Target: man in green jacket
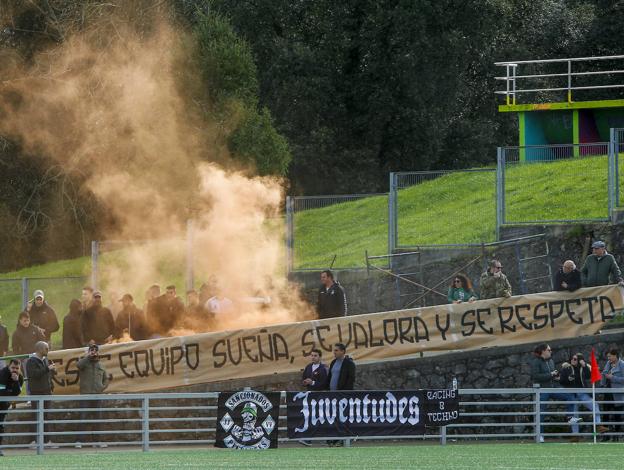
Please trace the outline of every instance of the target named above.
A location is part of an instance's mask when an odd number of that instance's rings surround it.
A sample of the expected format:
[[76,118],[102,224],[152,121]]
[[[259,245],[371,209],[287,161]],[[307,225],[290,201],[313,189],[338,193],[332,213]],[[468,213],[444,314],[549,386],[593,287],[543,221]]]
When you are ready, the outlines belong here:
[[[109,383],[108,373],[100,361],[98,345],[94,343],[89,345],[87,355],[78,360],[77,367],[79,371],[80,389],[80,394],[102,394],[107,387]],[[99,422],[101,421],[100,400],[83,400],[79,403],[82,410],[80,413],[80,421],[90,420],[98,422],[94,425],[88,426],[84,435],[93,441],[100,441],[98,444],[94,443],[93,446],[106,447],[106,444],[101,442],[101,436],[98,434],[94,439],[94,432],[99,431]],[[79,448],[83,445],[78,441],[75,446]],[[95,409],[95,411],[88,411],[84,409]]]
[[602,241],[595,241],[592,245],[592,254],[587,257],[581,271],[582,283],[583,287],[589,287],[607,285],[614,283],[624,284],[620,269],[614,257],[606,251],[606,244]]
[[480,282],[480,298],[484,299],[506,297],[510,297],[512,294],[512,288],[506,276],[502,272],[502,265],[499,260],[494,259],[489,262],[489,269],[481,275]]

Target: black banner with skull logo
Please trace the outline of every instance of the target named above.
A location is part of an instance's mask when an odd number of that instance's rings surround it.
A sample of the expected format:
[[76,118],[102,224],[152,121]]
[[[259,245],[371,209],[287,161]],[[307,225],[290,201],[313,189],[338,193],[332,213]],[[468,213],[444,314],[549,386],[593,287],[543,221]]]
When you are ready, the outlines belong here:
[[251,390],[245,390],[237,392],[220,393],[218,400],[218,410],[216,440],[215,447],[242,449],[257,449],[278,448],[278,427],[280,392],[272,392],[264,393]]

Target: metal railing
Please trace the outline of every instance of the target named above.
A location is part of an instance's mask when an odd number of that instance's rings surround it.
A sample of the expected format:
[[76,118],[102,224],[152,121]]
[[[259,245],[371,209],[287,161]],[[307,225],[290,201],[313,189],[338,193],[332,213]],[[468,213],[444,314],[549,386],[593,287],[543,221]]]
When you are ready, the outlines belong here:
[[[365,223],[371,225],[371,230],[375,233],[375,227],[379,228],[377,235],[384,238],[387,225],[387,193],[377,194],[363,194],[287,197],[286,204],[286,236],[287,266],[288,272],[295,270],[319,270],[331,268],[350,269],[365,269],[364,260],[364,249],[340,239],[340,234],[350,232],[356,224]],[[350,210],[342,217],[337,217],[333,210],[341,204],[348,204],[344,208]],[[367,205],[357,205],[362,200],[377,200],[379,204]],[[315,239],[310,236],[311,231],[320,235]]]
[[[32,449],[41,454],[52,447],[73,448],[89,445],[96,447],[139,447],[145,452],[158,445],[212,445],[215,441],[218,392],[201,393],[171,393],[6,397],[0,397],[0,402],[17,402],[17,408],[6,410],[5,431],[0,449]],[[591,389],[543,389],[535,388],[489,389],[460,389],[460,421],[442,428],[429,428],[420,436],[357,437],[359,439],[383,440],[388,439],[421,439],[436,440],[445,445],[450,440],[516,439],[540,442],[544,438],[594,438],[593,412],[587,410],[574,411],[574,415],[583,418],[577,430],[568,423],[569,414],[563,407],[571,403],[578,407],[588,402],[577,397],[570,396],[570,401],[550,401],[545,405],[539,396],[551,392],[572,394],[583,393],[591,394]],[[604,409],[610,405],[620,406],[620,402],[597,400],[601,425],[614,427],[601,436],[622,437],[624,407],[609,411],[608,416]],[[278,426],[282,442],[287,441],[285,393],[283,391]],[[597,389],[596,397],[603,393],[624,393],[624,388]],[[26,404],[32,402],[32,408]]]
[[624,128],[612,128],[610,131],[610,137],[609,156],[612,163],[613,171],[609,174],[613,176],[609,181],[611,189],[611,198],[612,204],[610,210],[620,206],[621,208],[620,201],[624,201],[624,197],[622,197],[621,192],[624,188],[624,185],[620,184],[620,180],[624,175],[624,168],[620,168],[621,157],[624,158]]
[[[601,82],[589,84],[583,83],[577,84],[580,78],[593,79],[597,77],[603,77],[616,76],[624,73],[624,69],[618,68],[607,70],[587,70],[596,62],[610,61],[621,64],[624,59],[624,55],[592,57],[540,60],[496,62],[496,66],[505,67],[505,76],[494,77],[497,80],[505,82],[505,90],[496,90],[496,94],[504,95],[507,105],[517,105],[516,94],[533,94],[565,91],[570,104],[573,100],[573,90],[592,90],[624,88],[624,83],[606,83]],[[567,68],[563,71],[534,73],[533,70],[540,70],[547,65],[562,66]],[[517,84],[518,80],[527,83],[527,88],[519,88]],[[560,82],[564,80],[563,84],[551,85],[553,79]],[[527,72],[520,73],[518,69],[527,70]]]
[[[438,244],[452,244],[458,246],[496,241],[495,215],[496,211],[496,170],[492,168],[476,169],[433,171],[401,172],[390,173],[390,188],[388,206],[388,246],[390,254],[397,248],[405,249],[427,245],[432,238],[438,239]],[[443,182],[454,188],[453,192],[443,193],[437,190],[438,184]],[[464,237],[460,239],[454,229],[459,220],[462,224]],[[443,218],[448,226],[440,226],[440,210],[444,213]],[[439,210],[433,215],[430,209],[434,204]],[[471,208],[466,212],[467,203]]]
[[[560,223],[601,222],[610,220],[610,211],[612,195],[611,185],[613,168],[613,158],[610,151],[610,143],[594,143],[592,144],[578,144],[500,147],[498,151],[497,199],[497,227],[506,224]],[[575,189],[589,185],[594,185],[591,204],[581,204],[583,197],[575,193]],[[544,177],[541,181],[535,179],[536,165]],[[529,168],[533,177],[529,179],[526,173]],[[559,181],[565,184],[558,184],[552,181]],[[533,192],[527,189],[534,188]]]

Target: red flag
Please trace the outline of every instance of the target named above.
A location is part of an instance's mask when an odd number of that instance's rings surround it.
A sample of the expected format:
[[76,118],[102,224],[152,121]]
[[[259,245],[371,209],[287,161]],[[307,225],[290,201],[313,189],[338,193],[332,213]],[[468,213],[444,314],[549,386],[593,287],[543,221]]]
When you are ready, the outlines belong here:
[[600,372],[598,364],[596,360],[594,349],[593,347],[591,353],[590,359],[591,357],[591,383],[593,384],[601,380],[602,376]]

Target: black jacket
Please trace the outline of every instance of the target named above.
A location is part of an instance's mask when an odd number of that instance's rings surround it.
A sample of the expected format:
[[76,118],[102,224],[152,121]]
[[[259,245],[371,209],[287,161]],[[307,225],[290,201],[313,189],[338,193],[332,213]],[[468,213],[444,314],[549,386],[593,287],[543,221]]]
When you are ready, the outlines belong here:
[[28,378],[30,394],[33,395],[51,395],[54,388],[52,378],[56,373],[56,371],[51,371],[48,367],[49,363],[47,358],[41,359],[35,355],[33,355],[26,361],[26,374]]
[[166,335],[172,329],[179,326],[184,317],[185,311],[185,307],[179,297],[170,300],[165,293],[148,303],[148,316],[147,320],[150,325],[151,332],[160,335]]
[[571,365],[567,367],[562,367],[560,374],[560,383],[563,387],[574,388],[585,388],[591,386],[591,370],[587,365],[584,367]]
[[[565,273],[561,267],[557,273],[556,273],[554,286],[556,291],[575,291],[581,287],[581,274],[579,270],[575,269],[569,273]],[[566,282],[568,286],[566,289],[561,286],[562,282]]]
[[557,387],[556,378],[552,376],[552,373],[555,369],[554,361],[552,359],[544,360],[542,357],[534,355],[530,361],[531,370],[530,372],[531,384],[537,383],[543,388],[553,388]]
[[320,319],[338,317],[347,315],[347,305],[346,296],[343,288],[338,282],[334,282],[328,289],[324,285],[320,287],[317,302],[317,312]]
[[314,383],[306,386],[308,390],[312,391],[316,391],[325,390],[328,388],[328,381],[327,383],[328,374],[327,365],[320,363],[316,370],[312,371],[312,362],[305,367],[302,376],[302,381],[308,378],[312,379]]
[[115,322],[110,310],[99,303],[95,303],[82,312],[81,317],[81,326],[82,340],[84,345],[88,344],[92,339],[97,344],[104,344],[109,336],[113,336],[115,331]]
[[127,307],[125,307],[119,312],[115,321],[115,338],[122,338],[124,331],[128,331],[131,338],[136,341],[140,340],[147,339],[148,333],[146,330],[145,318],[142,311],[133,304]]
[[81,304],[79,300],[75,299],[70,302],[69,313],[63,318],[63,336],[62,345],[63,349],[69,349],[80,348],[83,346],[81,329]]
[[28,328],[25,328],[18,322],[16,329],[12,336],[12,352],[16,355],[33,353],[35,349],[35,344],[40,341],[45,341],[45,337],[43,331],[38,327],[31,323]]
[[[17,396],[21,393],[21,389],[23,385],[24,380],[22,375],[20,374],[17,381],[12,380],[10,371],[8,365],[0,370],[0,396]],[[0,410],[5,410],[9,408],[10,402],[0,402]]]
[[0,356],[4,356],[8,354],[9,348],[9,337],[8,330],[4,325],[0,324]]
[[45,340],[46,342],[50,343],[51,335],[60,329],[60,326],[54,309],[44,301],[42,305],[38,308],[34,303],[31,307],[29,313],[30,313],[31,323],[44,330]]
[[[353,390],[354,388],[355,377],[356,367],[354,362],[349,356],[345,356],[343,363],[341,368],[337,386],[337,390]],[[334,359],[331,363],[329,367],[327,381],[327,389],[329,389],[331,381],[332,373],[332,368],[337,360]]]

